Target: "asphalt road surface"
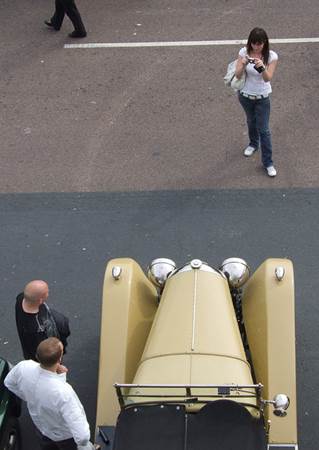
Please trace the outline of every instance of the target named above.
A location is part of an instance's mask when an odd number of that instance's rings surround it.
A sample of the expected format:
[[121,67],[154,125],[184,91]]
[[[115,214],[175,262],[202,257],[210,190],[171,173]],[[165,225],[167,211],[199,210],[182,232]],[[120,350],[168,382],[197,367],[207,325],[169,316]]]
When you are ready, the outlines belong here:
[[[294,43],[273,45],[280,59],[273,83],[272,113],[271,118],[275,161],[280,176],[270,180],[261,169],[259,154],[248,160],[242,157],[242,150],[247,144],[245,118],[235,94],[224,86],[223,79],[228,62],[236,57],[241,45],[198,47],[90,49],[64,49],[63,45],[72,41],[66,34],[73,29],[71,23],[66,19],[59,33],[47,28],[42,21],[52,13],[53,1],[33,0],[2,0],[0,5],[1,45],[1,137],[2,155],[0,192],[136,191],[166,189],[284,187],[317,187],[319,179],[317,118],[319,113],[317,97],[319,63],[318,55],[319,43]],[[169,1],[80,1],[78,6],[88,29],[88,37],[76,42],[139,42],[246,39],[251,29],[258,24],[266,28],[271,38],[309,38],[317,36],[317,4],[316,0],[246,1],[179,0]]]
[[[52,14],[53,1],[33,0],[2,0],[0,4],[1,45],[0,114],[1,149],[0,180],[1,305],[0,353],[15,363],[22,357],[15,329],[13,310],[15,296],[31,278],[44,278],[50,284],[50,303],[70,317],[72,332],[66,363],[70,369],[70,380],[84,404],[90,423],[94,428],[99,337],[99,318],[103,277],[107,259],[122,256],[134,257],[144,268],[154,257],[167,256],[181,264],[197,256],[215,266],[228,256],[243,256],[254,270],[267,257],[290,257],[295,268],[299,437],[300,450],[316,450],[319,440],[317,399],[319,390],[317,271],[319,210],[318,115],[318,42],[272,44],[280,58],[273,82],[271,122],[277,178],[271,179],[263,173],[258,154],[248,159],[241,156],[248,139],[244,117],[235,95],[222,82],[229,61],[235,58],[241,45],[152,48],[65,49],[65,43],[167,42],[245,39],[254,26],[264,26],[272,39],[317,38],[317,4],[316,0],[246,1],[179,0],[167,1],[76,1],[88,30],[88,38],[75,42],[66,37],[73,27],[67,19],[58,33],[46,28],[42,21]],[[24,450],[37,450],[33,430],[25,413],[22,419]]]

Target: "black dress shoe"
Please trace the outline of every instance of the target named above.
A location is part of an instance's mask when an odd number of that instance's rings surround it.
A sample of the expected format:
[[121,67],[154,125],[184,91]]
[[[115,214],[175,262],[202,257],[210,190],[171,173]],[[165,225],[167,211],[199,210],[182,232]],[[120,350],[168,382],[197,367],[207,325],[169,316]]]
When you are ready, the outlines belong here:
[[74,30],[73,32],[69,34],[69,37],[74,38],[83,38],[87,36],[87,33],[85,31],[81,32]]
[[48,25],[46,26],[50,27],[57,31],[60,29],[56,27],[51,21],[47,20],[44,21],[45,25]]

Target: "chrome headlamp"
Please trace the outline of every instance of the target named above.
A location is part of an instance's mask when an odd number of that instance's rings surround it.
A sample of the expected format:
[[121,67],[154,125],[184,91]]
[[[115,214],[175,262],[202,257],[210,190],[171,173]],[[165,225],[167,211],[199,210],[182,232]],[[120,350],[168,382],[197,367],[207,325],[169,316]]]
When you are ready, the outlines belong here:
[[273,411],[275,415],[281,417],[285,417],[287,414],[287,410],[289,406],[290,402],[289,398],[287,395],[283,394],[277,394],[274,398],[272,403],[274,408],[274,411]]
[[261,402],[263,406],[265,406],[272,405],[274,409],[273,412],[277,417],[285,417],[287,414],[287,410],[290,404],[290,400],[288,396],[285,394],[278,394],[274,396],[273,400],[262,400]]
[[164,258],[158,258],[153,260],[149,266],[148,271],[148,277],[151,282],[157,287],[162,288],[167,280],[168,276],[172,271],[176,269],[176,265],[174,261],[170,259]]
[[248,264],[243,259],[234,257],[224,260],[220,268],[221,271],[225,274],[228,279],[229,284],[231,288],[239,288],[244,285],[244,284],[248,279],[250,274],[250,270]]

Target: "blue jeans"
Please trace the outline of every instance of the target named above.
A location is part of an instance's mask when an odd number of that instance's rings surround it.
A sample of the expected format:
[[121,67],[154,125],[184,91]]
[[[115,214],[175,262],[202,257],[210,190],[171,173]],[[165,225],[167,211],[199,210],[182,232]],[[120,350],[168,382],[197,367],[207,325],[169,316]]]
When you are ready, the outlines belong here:
[[272,156],[272,150],[271,133],[269,127],[270,105],[270,97],[256,100],[253,100],[243,96],[239,93],[238,95],[239,101],[246,114],[249,137],[249,145],[257,149],[259,148],[259,142],[261,149],[263,166],[266,168],[273,165]]

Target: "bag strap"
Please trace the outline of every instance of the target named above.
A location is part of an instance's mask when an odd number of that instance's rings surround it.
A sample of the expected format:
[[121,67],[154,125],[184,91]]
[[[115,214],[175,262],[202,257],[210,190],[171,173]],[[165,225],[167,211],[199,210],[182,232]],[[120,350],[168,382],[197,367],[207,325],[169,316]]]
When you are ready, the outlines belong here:
[[48,305],[44,302],[43,304],[45,308],[46,312],[46,320],[43,322],[47,336],[48,337],[56,337],[60,340],[60,335],[58,329],[55,319]]

